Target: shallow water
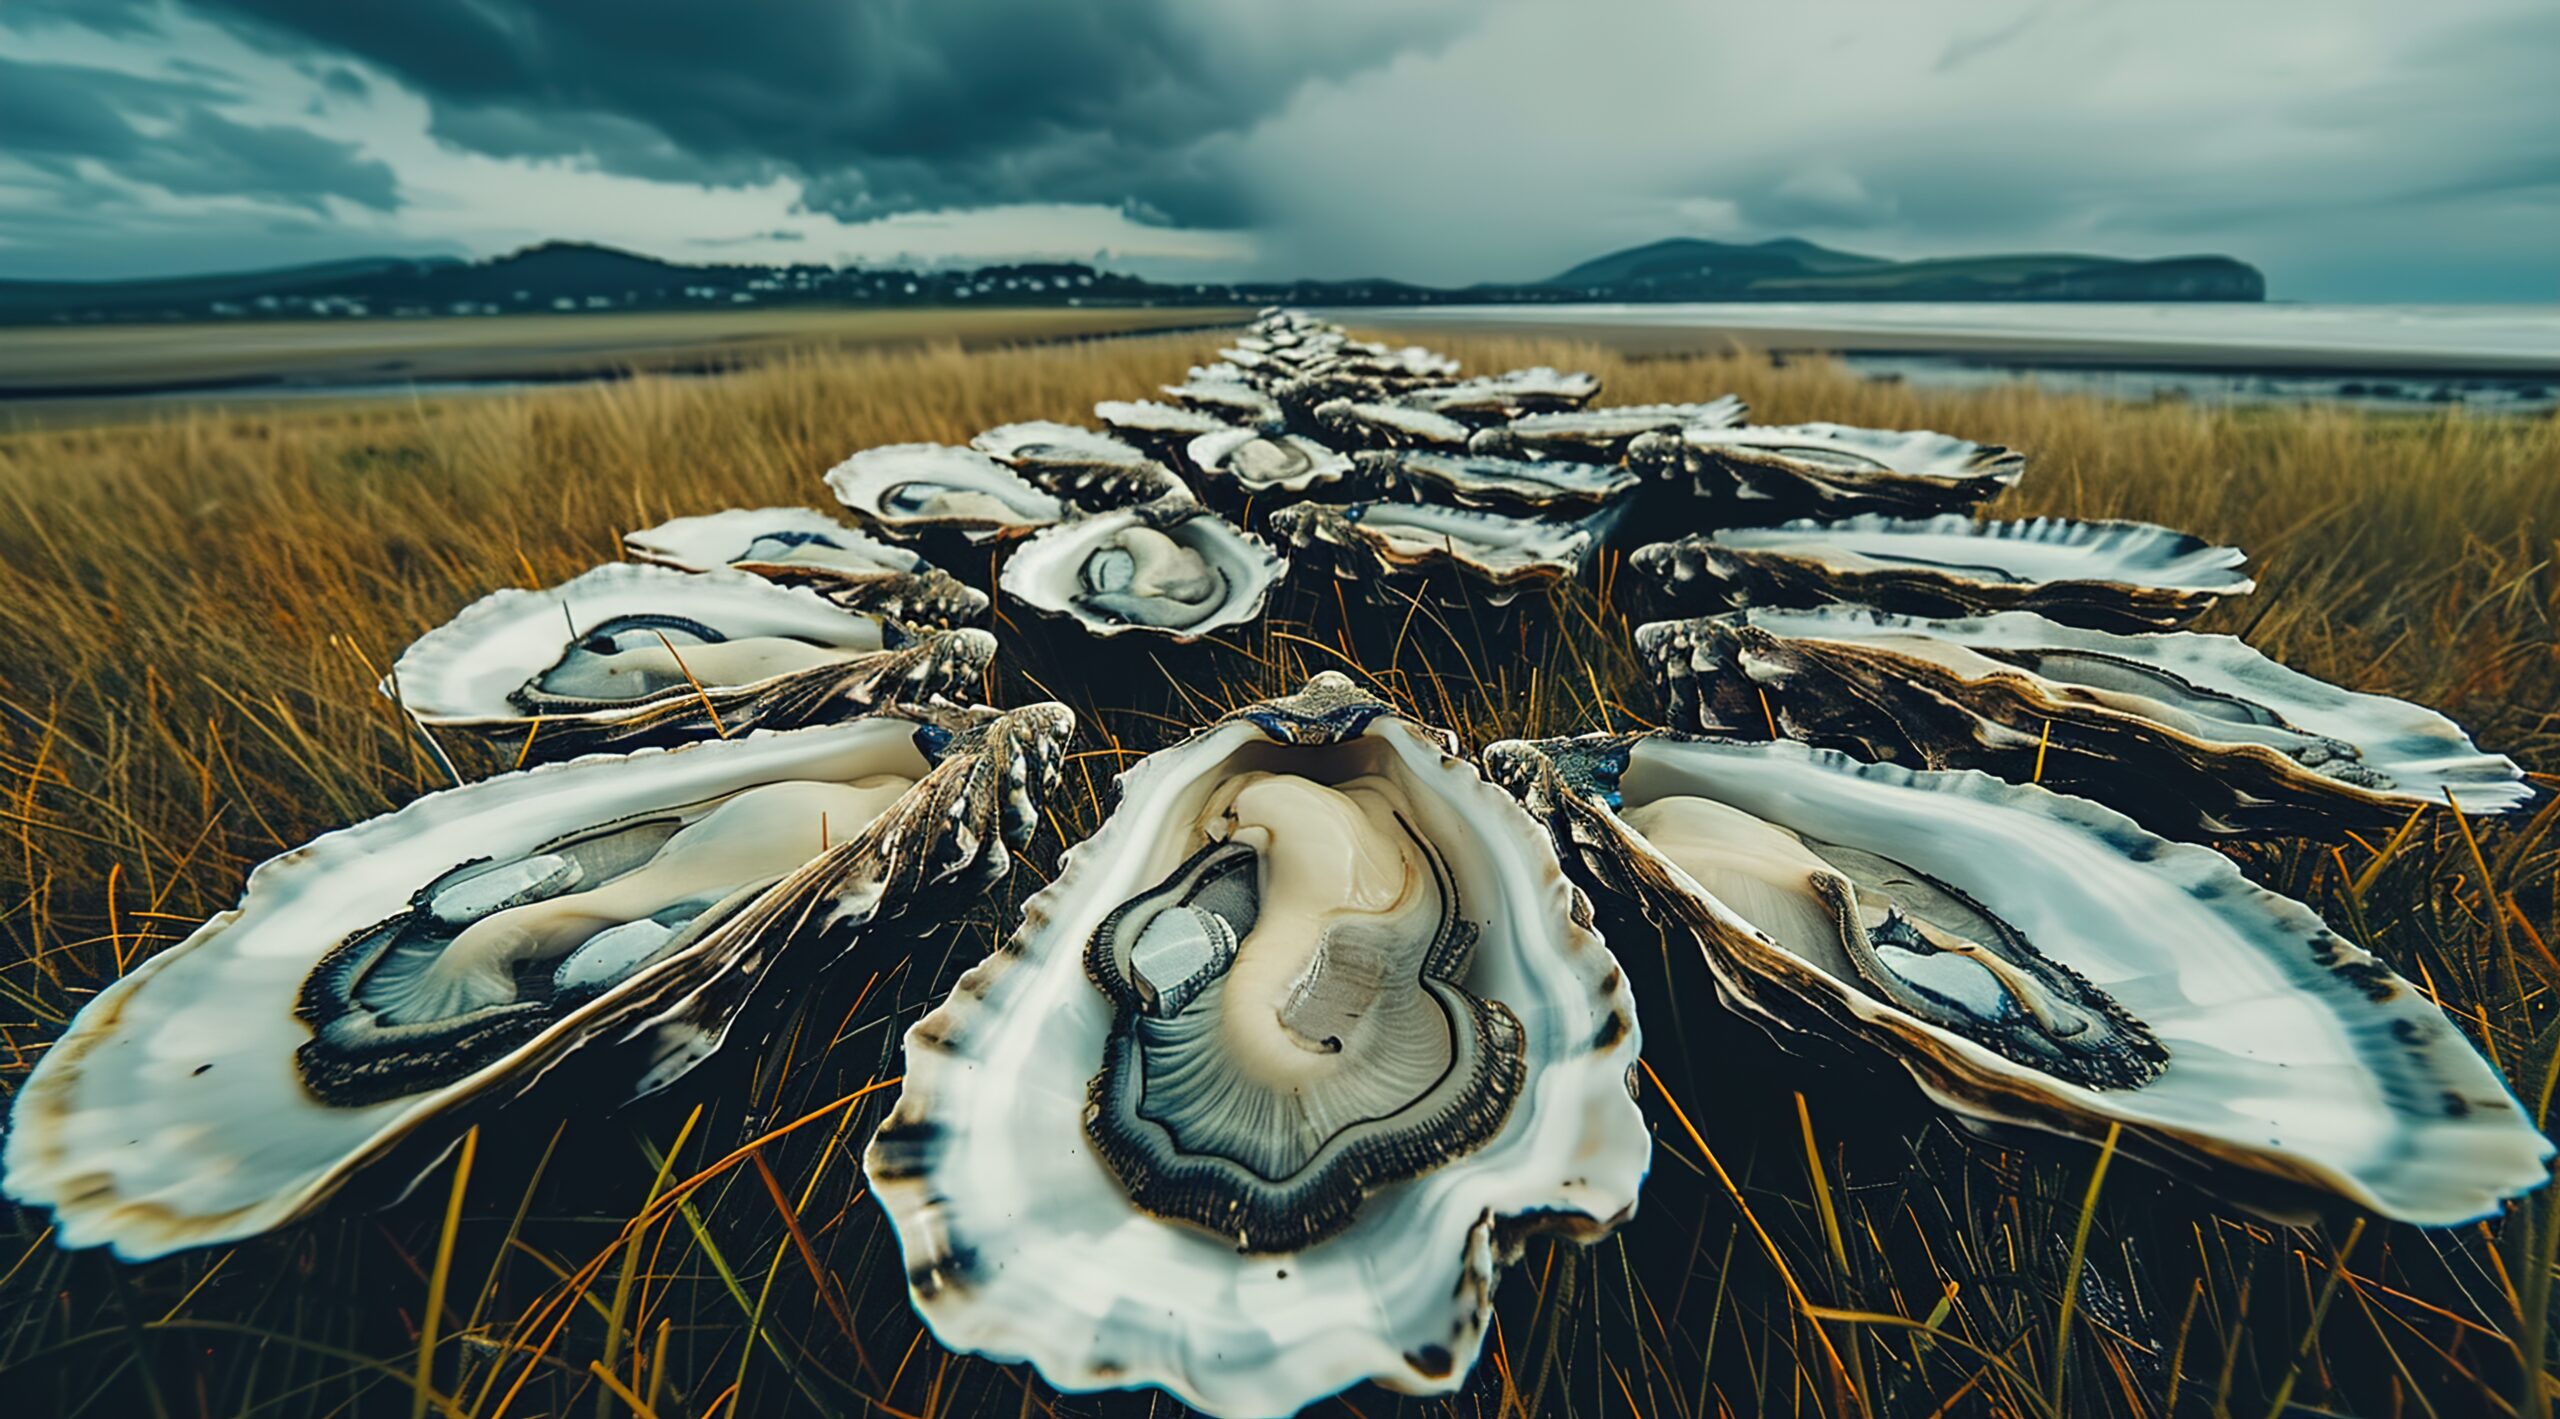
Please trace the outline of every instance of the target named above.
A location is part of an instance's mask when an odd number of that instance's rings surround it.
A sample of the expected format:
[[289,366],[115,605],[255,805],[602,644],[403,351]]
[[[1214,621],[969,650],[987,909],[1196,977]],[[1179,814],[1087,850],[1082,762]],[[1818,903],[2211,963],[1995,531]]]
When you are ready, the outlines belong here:
[[1641,352],[1725,347],[1839,353],[1864,374],[1941,387],[1972,387],[2025,377],[2049,389],[2135,401],[2175,398],[2217,403],[2338,403],[2402,411],[2456,405],[2487,412],[2537,412],[2560,407],[2560,305],[2467,306],[2016,302],[2008,303],[1790,303],[1501,305],[1356,310],[1336,314],[1357,324],[1390,329],[1492,329],[1593,338]]

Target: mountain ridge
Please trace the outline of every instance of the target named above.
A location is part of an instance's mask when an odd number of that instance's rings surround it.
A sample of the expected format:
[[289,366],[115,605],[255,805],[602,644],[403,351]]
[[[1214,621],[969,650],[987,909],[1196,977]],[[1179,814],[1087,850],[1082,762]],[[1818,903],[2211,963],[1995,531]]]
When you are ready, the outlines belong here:
[[1467,303],[1893,300],[2263,300],[2265,278],[2253,267],[2229,257],[2205,255],[2140,260],[2062,253],[1945,257],[1906,261],[1835,250],[1794,236],[1744,244],[1674,237],[1609,252],[1543,280],[1443,288],[1385,279],[1161,283],[1071,262],[1014,263],[959,270],[722,263],[690,266],[594,243],[551,241],[478,262],[449,256],[356,258],[262,270],[103,281],[0,280],[0,324],[123,322],[272,318],[418,316],[784,305],[1191,305],[1250,304],[1397,305]]

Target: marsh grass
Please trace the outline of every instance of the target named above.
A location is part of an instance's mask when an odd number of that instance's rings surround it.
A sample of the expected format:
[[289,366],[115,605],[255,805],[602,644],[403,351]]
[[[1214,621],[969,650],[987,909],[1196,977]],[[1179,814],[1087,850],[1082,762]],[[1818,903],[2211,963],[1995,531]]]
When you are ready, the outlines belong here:
[[[607,1113],[613,1081],[572,1070],[371,1172],[314,1220],[258,1242],[131,1268],[54,1249],[41,1216],[15,1215],[0,1251],[0,1389],[15,1414],[534,1416],[1151,1412],[1163,1399],[1058,1397],[1022,1371],[940,1352],[908,1312],[894,1239],[863,1189],[857,1152],[896,1089],[899,1038],[1107,809],[1111,774],[1205,716],[1338,667],[1471,742],[1646,724],[1658,711],[1627,646],[1645,606],[1617,567],[1516,614],[1357,604],[1326,585],[1291,590],[1262,629],[1193,655],[1110,665],[1005,617],[998,699],[1065,698],[1085,723],[1049,820],[1012,882],[942,930],[867,944],[758,1018],[753,1036],[666,1097]],[[805,355],[716,381],[657,380],[397,410],[191,417],[0,439],[0,1083],[12,1086],[91,992],[233,901],[251,863],[443,781],[373,683],[402,645],[492,587],[553,583],[614,555],[621,530],[720,506],[826,501],[816,475],[850,448],[1081,412],[1179,376],[1208,342],[1175,336],[1054,349]],[[2476,1226],[2431,1233],[2340,1216],[2295,1229],[2245,1218],[2103,1149],[1963,1135],[1894,1072],[1802,1041],[1789,1053],[1721,1009],[1694,951],[1604,907],[1645,1014],[1644,1103],[1658,1146],[1641,1216],[1592,1250],[1532,1243],[1505,1289],[1483,1363],[1455,1402],[1354,1391],[1326,1411],[1709,1415],[2547,1414],[2554,1218],[2546,1196]],[[2033,471],[1996,512],[2152,517],[2252,549],[2263,590],[2213,620],[2316,675],[2436,703],[2535,770],[2559,769],[2560,423],[2127,406],[2011,389],[1941,394],[1862,382],[1831,366],[1716,356],[1631,362],[1591,347],[1478,341],[1450,346],[1474,368],[1541,362],[1594,368],[1617,403],[1741,392],[1760,418],[1929,426],[2028,448]],[[2306,899],[2433,994],[2544,1116],[2552,1098],[2560,863],[2547,816],[2465,832],[2432,811],[2389,840],[2239,851],[2253,876]]]

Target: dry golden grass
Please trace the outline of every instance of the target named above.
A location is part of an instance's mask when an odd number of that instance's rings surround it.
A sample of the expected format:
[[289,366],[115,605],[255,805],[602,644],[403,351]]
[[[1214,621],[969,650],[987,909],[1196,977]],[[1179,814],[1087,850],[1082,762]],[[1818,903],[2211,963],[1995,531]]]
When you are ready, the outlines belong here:
[[[250,863],[437,784],[373,681],[401,646],[492,587],[558,581],[614,554],[621,530],[720,506],[826,501],[816,475],[851,448],[1083,411],[1178,376],[1210,342],[1170,336],[1057,349],[804,355],[716,381],[655,380],[406,409],[221,416],[0,438],[0,1082],[13,1083],[90,991],[232,901]],[[1461,1413],[2269,1414],[2288,1402],[2367,1414],[2548,1413],[2552,1204],[2447,1234],[2340,1222],[2297,1231],[2234,1218],[2139,1168],[2114,1168],[2092,1200],[2088,1151],[1966,1141],[1897,1078],[1837,1057],[1788,1055],[1717,1009],[1697,963],[1623,920],[1612,933],[1641,990],[1659,1150],[1642,1217],[1600,1249],[1531,1248]],[[896,1037],[1001,927],[999,902],[926,939],[863,948],[786,1011],[766,1049],[741,1049],[665,1100],[606,1115],[569,1075],[499,1112],[409,1200],[377,1214],[389,1182],[271,1240],[133,1269],[52,1250],[41,1217],[19,1216],[0,1264],[0,1387],[16,1413],[336,1414],[432,1408],[455,1415],[1132,1412],[1147,1403],[1058,1397],[1015,1372],[937,1352],[908,1315],[894,1246],[851,1161],[897,1073]],[[2559,769],[2560,422],[2115,406],[2013,390],[1947,395],[1865,383],[1831,367],[1720,357],[1628,361],[1592,347],[1454,341],[1471,368],[1554,362],[1601,372],[1612,403],[1742,393],[1760,418],[1929,426],[2028,448],[2028,483],[1995,511],[2150,517],[2252,549],[2264,590],[2216,620],[2314,674],[2434,702],[2536,770]],[[1192,717],[1349,658],[1470,739],[1597,728],[1653,713],[1622,643],[1639,610],[1569,592],[1551,610],[1588,633],[1546,637],[1341,614],[1328,593],[1293,598],[1274,627],[1161,685],[1079,681],[1074,656],[1006,628],[1006,656],[1086,714],[1090,729],[1056,813],[1069,837],[1099,818],[1109,772]],[[2433,814],[2376,870],[2373,848],[2263,847],[2240,857],[2432,988],[2541,1111],[2550,1101],[2560,862],[2536,824],[2490,828],[2476,847]],[[1010,891],[1036,888],[1059,844],[1044,834]],[[1362,1390],[1349,1412],[1429,1407]]]

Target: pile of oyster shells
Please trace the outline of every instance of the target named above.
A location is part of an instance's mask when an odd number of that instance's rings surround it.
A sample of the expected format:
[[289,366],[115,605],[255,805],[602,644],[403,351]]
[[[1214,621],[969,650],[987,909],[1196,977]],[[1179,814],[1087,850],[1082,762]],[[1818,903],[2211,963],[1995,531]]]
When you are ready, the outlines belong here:
[[1062,1390],[1155,1386],[1213,1414],[1282,1414],[1364,1379],[1419,1393],[1456,1389],[1477,1357],[1501,1270],[1533,1232],[1591,1241],[1633,1216],[1651,1149],[1632,1091],[1642,1009],[1595,922],[1644,918],[1697,948],[1729,1004],[1783,1038],[1809,1032],[1898,1065],[1962,1122],[2098,1138],[2276,1218],[2336,1201],[2429,1226],[2473,1220],[2544,1180],[2552,1152],[2492,1069],[2423,993],[2196,839],[2389,828],[2425,805],[2497,814],[2531,796],[2516,769],[2425,708],[2333,687],[2182,623],[2251,587],[2238,552],[2143,523],[1976,522],[1967,511],[2022,476],[2021,455],[1928,432],[1747,424],[1738,400],[1594,409],[1595,379],[1543,368],[1470,378],[1433,352],[1363,343],[1299,313],[1274,311],[1163,399],[1098,405],[1098,429],[1043,422],[855,453],[825,478],[858,527],[801,508],[723,511],[629,534],[630,562],[478,602],[407,650],[383,685],[430,740],[485,735],[525,764],[328,835],[257,868],[239,905],[99,993],[18,1092],[5,1158],[8,1193],[54,1212],[60,1242],[139,1258],[250,1236],[302,1216],[395,1142],[456,1132],[471,1108],[527,1091],[573,1050],[649,1093],[718,1050],[754,1000],[861,942],[893,950],[1008,871],[1056,781],[1074,720],[1061,704],[969,708],[996,652],[987,595],[941,569],[1003,560],[994,590],[1048,634],[1184,644],[1253,624],[1291,573],[1379,597],[1503,606],[1627,545],[1654,598],[1703,616],[1642,627],[1676,729],[1466,748],[1331,672],[1148,755],[1119,778],[1116,808],[907,1041],[904,1090],[867,1152],[869,1180],[901,1236],[914,1305],[946,1346],[1034,1366]]

